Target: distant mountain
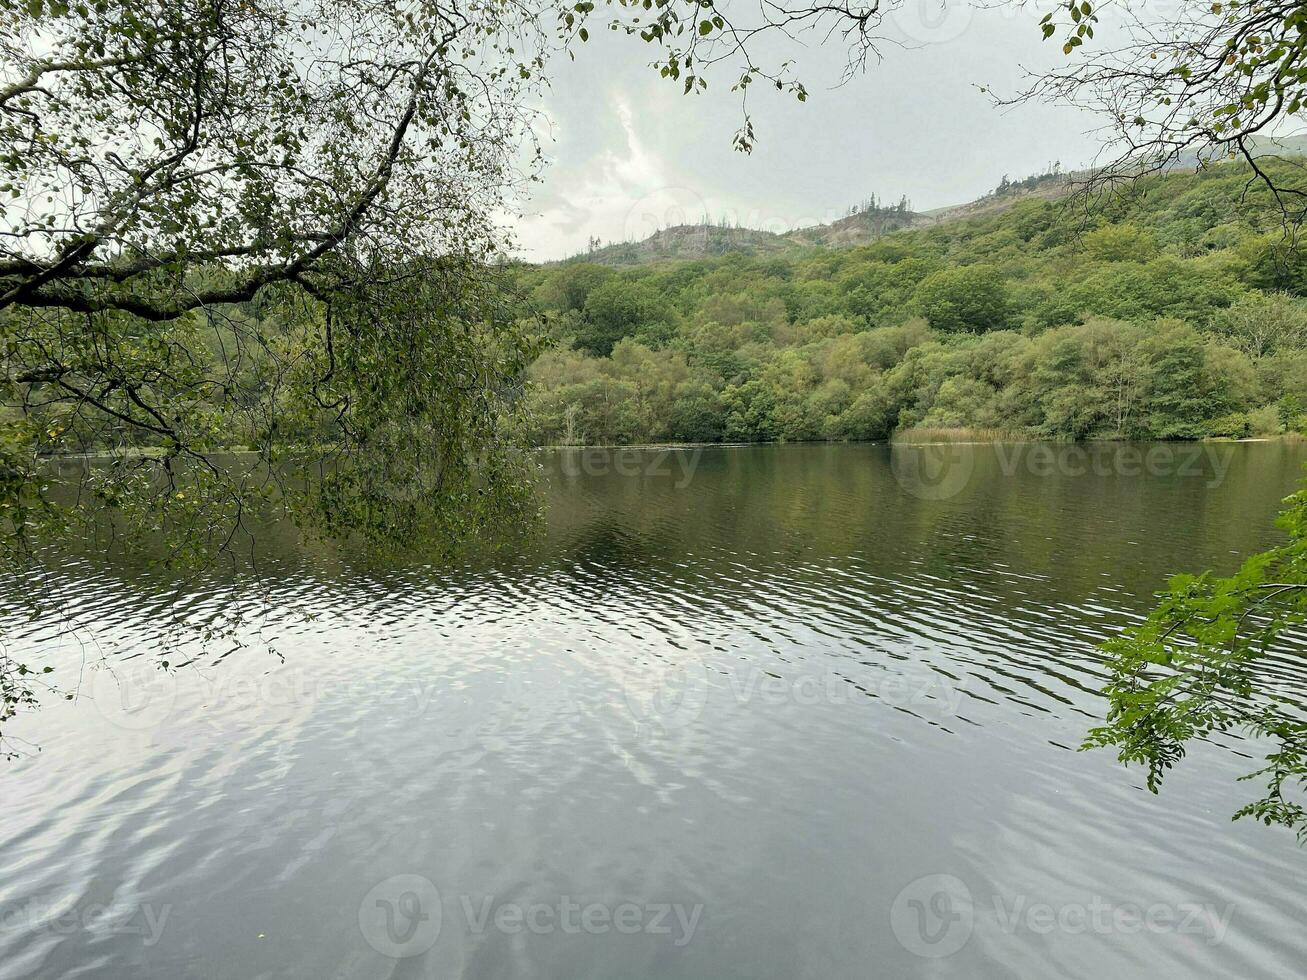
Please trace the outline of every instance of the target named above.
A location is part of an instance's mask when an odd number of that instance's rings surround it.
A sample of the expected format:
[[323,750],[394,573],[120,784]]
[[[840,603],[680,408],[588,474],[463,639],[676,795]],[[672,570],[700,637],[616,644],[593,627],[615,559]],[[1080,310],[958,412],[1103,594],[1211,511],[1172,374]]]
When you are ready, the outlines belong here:
[[753,256],[779,253],[806,246],[851,247],[868,243],[894,231],[934,225],[975,215],[1003,211],[1020,200],[1032,197],[1055,197],[1066,193],[1065,178],[1060,178],[1055,184],[1041,186],[1035,191],[1015,191],[993,195],[965,204],[922,213],[895,209],[877,209],[849,215],[831,223],[806,227],[783,234],[749,228],[715,225],[681,225],[663,229],[643,240],[610,244],[570,258],[565,262],[585,262],[614,266],[629,266],[670,259],[701,259],[735,253]]
[[848,247],[866,243],[893,231],[934,223],[937,219],[931,216],[895,209],[878,209],[851,214],[830,224],[807,227],[783,234],[742,227],[704,224],[675,226],[661,230],[641,241],[609,244],[566,260],[616,266],[633,265],[668,259],[699,259],[734,253],[754,256],[780,253],[799,247],[817,245]]
[[[1250,141],[1254,148],[1253,156],[1272,156],[1295,157],[1307,156],[1307,133],[1276,137],[1253,137]],[[1174,167],[1182,169],[1195,167],[1198,163],[1198,154],[1191,152],[1182,156]],[[1209,154],[1206,158],[1206,163],[1221,162]]]
[[[864,209],[827,224],[804,227],[782,234],[762,230],[714,224],[680,225],[663,229],[640,241],[609,244],[562,261],[627,266],[673,259],[702,259],[734,253],[752,256],[778,254],[797,248],[819,246],[842,248],[866,244],[894,231],[939,225],[978,216],[998,214],[1025,200],[1053,200],[1066,196],[1080,182],[1090,176],[1091,170],[1067,173],[1053,172],[1009,182],[1006,176],[995,191],[971,202],[919,212],[896,207]],[[1255,154],[1259,156],[1307,156],[1307,135],[1257,138]],[[1168,169],[1186,170],[1198,167],[1197,154],[1185,155]]]
[[1031,190],[1016,185],[1000,194],[992,194],[967,204],[921,212],[892,207],[867,209],[841,218],[831,223],[805,227],[783,234],[735,226],[704,224],[675,226],[663,229],[640,241],[613,243],[570,258],[564,262],[584,262],[614,266],[627,266],[672,259],[701,259],[735,253],[752,256],[776,254],[802,247],[821,246],[840,248],[866,244],[894,231],[934,225],[975,215],[1002,211],[1021,200],[1033,197],[1052,198],[1066,193],[1068,179],[1060,175],[1051,181],[1043,179]]

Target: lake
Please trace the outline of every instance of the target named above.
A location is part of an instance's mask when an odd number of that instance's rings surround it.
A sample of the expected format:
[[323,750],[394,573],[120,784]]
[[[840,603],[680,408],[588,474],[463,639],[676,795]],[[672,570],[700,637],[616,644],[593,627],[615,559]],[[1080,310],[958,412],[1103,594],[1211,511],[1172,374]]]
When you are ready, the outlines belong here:
[[[517,550],[442,567],[370,568],[282,531],[261,540],[257,575],[220,569],[183,582],[83,547],[50,558],[42,575],[22,585],[47,597],[51,611],[29,622],[11,590],[2,634],[17,659],[53,663],[63,684],[81,678],[76,701],[49,700],[5,728],[20,757],[0,766],[0,977],[778,978],[1291,976],[1307,961],[1302,852],[1289,832],[1229,818],[1258,788],[1233,781],[1254,766],[1257,747],[1230,737],[1196,747],[1155,797],[1108,753],[1075,751],[1103,710],[1101,640],[1142,615],[1169,573],[1213,567],[1226,571],[1279,537],[1270,520],[1307,463],[1307,446],[1272,444],[912,447],[817,445],[549,452],[544,459],[547,528]],[[1307,667],[1289,651],[1267,663],[1268,679],[1307,697]]]

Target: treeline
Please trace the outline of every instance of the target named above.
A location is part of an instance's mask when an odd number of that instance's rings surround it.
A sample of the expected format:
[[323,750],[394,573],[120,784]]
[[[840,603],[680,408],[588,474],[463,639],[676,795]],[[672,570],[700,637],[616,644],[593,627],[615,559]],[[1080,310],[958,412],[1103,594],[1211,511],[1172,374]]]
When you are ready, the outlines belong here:
[[994,190],[990,192],[990,197],[999,197],[1019,191],[1028,191],[1047,183],[1054,182],[1064,182],[1066,178],[1062,172],[1060,160],[1049,165],[1048,170],[1043,173],[1013,180],[1006,174],[1001,178],[1000,182]]
[[805,249],[764,258],[735,255],[620,270],[586,263],[518,270],[521,292],[550,316],[553,346],[530,367],[528,397],[537,442],[544,444],[698,441],[880,439],[914,426],[997,428],[1045,438],[1192,438],[1270,434],[1307,427],[1307,260],[1285,242],[1279,214],[1256,191],[1247,195],[1248,172],[1232,165],[1205,172],[1153,178],[1102,205],[1086,224],[1083,213],[1056,202],[1024,201],[999,214],[894,234],[858,249]]
[[848,212],[850,216],[861,214],[882,213],[900,215],[907,215],[912,208],[906,195],[901,196],[897,203],[892,204],[878,200],[874,193],[867,198],[849,208]]

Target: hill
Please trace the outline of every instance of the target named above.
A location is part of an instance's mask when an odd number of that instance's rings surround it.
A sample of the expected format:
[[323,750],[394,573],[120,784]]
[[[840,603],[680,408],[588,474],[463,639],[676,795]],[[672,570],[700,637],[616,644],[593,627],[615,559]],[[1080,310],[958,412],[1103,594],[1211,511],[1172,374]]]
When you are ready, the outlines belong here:
[[628,266],[673,259],[696,259],[732,254],[752,256],[771,255],[806,246],[851,247],[874,241],[892,232],[941,224],[980,214],[1000,212],[1029,197],[1054,200],[1070,192],[1070,176],[1061,174],[1047,174],[1006,185],[973,202],[916,213],[903,204],[890,207],[863,207],[831,223],[808,226],[782,233],[725,224],[683,224],[662,229],[639,241],[610,243],[562,261],[570,263],[589,263],[612,266]]
[[784,237],[767,231],[712,224],[680,225],[662,229],[642,241],[610,244],[564,261],[584,262],[615,266],[634,265],[669,259],[696,259],[735,253],[746,255],[771,254],[785,250],[790,244]]
[[[681,256],[622,266],[585,261],[514,269],[521,292],[549,315],[553,345],[531,368],[530,406],[540,442],[880,439],[912,427],[982,427],[1047,438],[1196,438],[1307,429],[1307,256],[1286,244],[1281,214],[1244,165],[1234,164],[1146,177],[1089,213],[1061,206],[1062,180],[1037,181],[938,215],[900,212],[901,227],[886,230],[869,212],[790,236],[765,235],[697,240],[692,229],[672,239]],[[1302,160],[1266,162],[1282,184],[1307,188]]]
[[[735,253],[752,256],[774,254],[805,246],[850,247],[866,244],[895,231],[939,225],[984,215],[1001,213],[1026,200],[1054,201],[1065,197],[1090,177],[1093,171],[1085,170],[1064,173],[1057,170],[1012,181],[1005,175],[992,192],[970,202],[915,213],[905,207],[872,207],[828,223],[800,228],[783,234],[737,226],[716,224],[679,225],[660,230],[641,241],[611,243],[565,260],[615,266],[627,266],[672,259],[696,259]],[[1264,138],[1254,141],[1254,155],[1261,157],[1307,157],[1307,135]],[[1197,156],[1186,153],[1170,168],[1172,172],[1194,170],[1200,165]]]

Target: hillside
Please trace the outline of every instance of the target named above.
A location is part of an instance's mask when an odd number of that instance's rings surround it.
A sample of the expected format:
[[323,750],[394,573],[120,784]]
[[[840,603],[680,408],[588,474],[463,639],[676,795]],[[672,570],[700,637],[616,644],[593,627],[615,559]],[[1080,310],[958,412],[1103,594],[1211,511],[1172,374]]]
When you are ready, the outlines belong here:
[[[722,252],[616,267],[591,261],[516,270],[520,287],[550,318],[554,345],[531,368],[530,406],[540,442],[880,439],[910,427],[985,427],[1048,438],[1188,438],[1307,429],[1307,257],[1285,246],[1280,214],[1240,163],[1149,177],[1089,214],[1061,207],[1053,180],[1001,194],[944,215],[904,214],[900,230],[868,229],[868,215],[854,215],[806,236],[757,236],[731,250],[728,237],[716,240]],[[1300,160],[1269,162],[1283,184],[1307,187]]]
[[[1000,214],[1026,200],[1054,201],[1065,197],[1090,176],[1089,170],[1066,173],[1052,172],[1009,182],[1006,176],[995,191],[973,201],[919,212],[882,207],[858,212],[827,224],[804,227],[783,234],[735,226],[707,224],[679,225],[663,229],[640,241],[613,243],[563,261],[627,266],[672,259],[697,259],[734,253],[752,256],[781,253],[788,249],[815,246],[839,248],[864,245],[895,231],[941,225],[978,216]],[[1255,154],[1262,157],[1307,157],[1307,136],[1289,136],[1256,140]],[[1186,154],[1171,168],[1174,172],[1196,169],[1199,160]]]
[[734,226],[705,224],[672,226],[637,242],[613,243],[565,260],[569,263],[590,263],[613,266],[628,266],[673,259],[697,259],[732,254],[755,256],[781,253],[795,248],[813,245],[847,247],[872,241],[890,232],[939,222],[942,218],[932,215],[886,209],[849,215],[829,224],[807,227],[783,234]]
[[1070,189],[1069,177],[1059,174],[1052,174],[1030,179],[1028,188],[1019,184],[971,202],[922,212],[893,207],[863,209],[827,224],[803,227],[783,234],[724,224],[677,225],[660,230],[640,241],[612,243],[564,260],[569,263],[590,263],[613,266],[628,266],[673,259],[697,259],[732,254],[754,256],[767,255],[810,246],[841,248],[867,244],[892,232],[947,223],[980,214],[999,213],[1030,197],[1050,201],[1066,195]]
[[735,253],[746,255],[770,254],[785,250],[790,244],[785,238],[767,231],[711,224],[679,225],[660,230],[642,241],[610,244],[566,261],[573,262],[586,262],[613,266],[634,265],[669,259],[696,259]]

